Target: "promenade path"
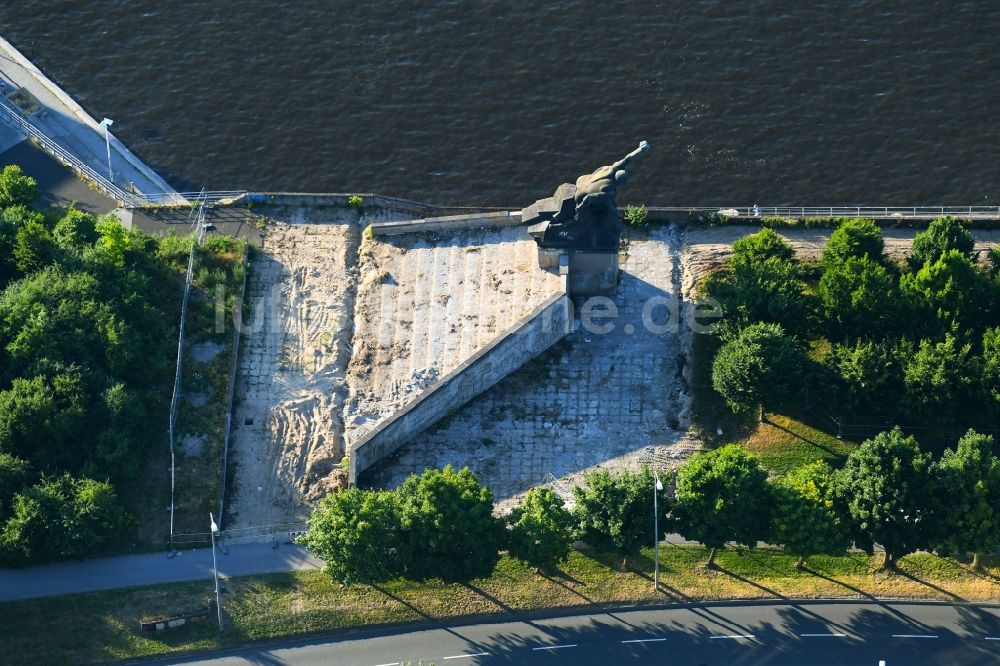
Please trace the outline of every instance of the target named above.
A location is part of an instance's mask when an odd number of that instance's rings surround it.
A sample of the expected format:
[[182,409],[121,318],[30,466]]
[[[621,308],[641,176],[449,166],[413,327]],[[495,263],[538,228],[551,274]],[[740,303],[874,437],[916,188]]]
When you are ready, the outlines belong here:
[[[170,559],[165,552],[121,556],[37,566],[20,569],[0,569],[0,602],[93,591],[208,579],[212,578],[212,556],[211,547],[180,551]],[[225,554],[216,553],[220,575],[237,576],[321,568],[322,561],[308,553],[304,548],[291,544],[281,544],[275,549],[269,544],[258,543],[229,546]]]
[[[15,89],[24,89],[37,101],[39,108],[26,119],[52,140],[99,174],[108,176],[108,159],[104,131],[93,117],[8,42],[0,36],[0,87],[5,87],[8,95]],[[111,163],[114,183],[123,190],[149,195],[176,194],[175,190],[161,177],[135,155],[111,133]],[[0,138],[5,144],[4,149],[10,146],[13,136],[21,133],[12,131],[6,119],[0,119],[3,129]],[[1,108],[0,114],[7,114]]]

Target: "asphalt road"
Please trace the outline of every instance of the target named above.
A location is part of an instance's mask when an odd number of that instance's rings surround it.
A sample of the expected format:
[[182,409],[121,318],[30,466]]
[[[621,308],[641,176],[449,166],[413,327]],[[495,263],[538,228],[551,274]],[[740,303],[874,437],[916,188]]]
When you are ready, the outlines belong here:
[[[212,554],[210,548],[181,551],[170,560],[164,552],[114,557],[30,567],[23,569],[0,569],[0,601],[7,601],[109,589],[206,579],[212,579]],[[226,554],[218,553],[219,574],[234,576],[281,572],[322,567],[322,562],[297,545],[284,544],[274,549],[268,544],[229,545]]]
[[253,664],[308,666],[386,666],[411,663],[460,666],[493,664],[556,665],[675,664],[689,666],[784,665],[834,666],[878,665],[882,659],[887,666],[1000,664],[1000,608],[911,602],[891,603],[817,602],[801,603],[754,603],[690,605],[659,610],[627,610],[525,621],[446,626],[438,628],[344,636],[238,650],[190,660],[162,662],[222,666]]

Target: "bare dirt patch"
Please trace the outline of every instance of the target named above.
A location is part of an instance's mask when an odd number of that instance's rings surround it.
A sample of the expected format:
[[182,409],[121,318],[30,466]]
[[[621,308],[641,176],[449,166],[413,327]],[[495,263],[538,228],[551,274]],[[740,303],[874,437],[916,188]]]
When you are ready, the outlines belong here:
[[350,354],[356,252],[361,232],[356,221],[344,220],[340,212],[319,208],[270,209],[263,250],[255,258],[248,286],[250,313],[244,332],[230,457],[234,465],[230,527],[260,526],[304,519],[308,514],[307,502],[326,494],[342,480],[337,471],[345,452],[341,414],[346,391],[344,379]]

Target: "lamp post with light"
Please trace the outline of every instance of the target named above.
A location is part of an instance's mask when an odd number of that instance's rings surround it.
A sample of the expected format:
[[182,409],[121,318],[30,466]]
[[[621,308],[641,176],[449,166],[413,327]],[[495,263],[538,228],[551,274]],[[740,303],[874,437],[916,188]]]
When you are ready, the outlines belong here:
[[655,479],[653,496],[654,502],[654,591],[659,591],[659,543],[658,512],[658,493],[663,490],[663,484],[654,470],[654,479]]
[[219,628],[220,632],[223,630],[223,623],[221,611],[219,583],[217,565],[215,542],[215,535],[220,531],[212,513],[210,513],[210,522],[212,545],[213,563],[215,587],[215,594]]
[[109,126],[113,125],[113,120],[105,117],[98,125],[104,129],[106,141],[107,156],[109,175],[109,180],[113,185],[113,173],[111,159],[110,145]]

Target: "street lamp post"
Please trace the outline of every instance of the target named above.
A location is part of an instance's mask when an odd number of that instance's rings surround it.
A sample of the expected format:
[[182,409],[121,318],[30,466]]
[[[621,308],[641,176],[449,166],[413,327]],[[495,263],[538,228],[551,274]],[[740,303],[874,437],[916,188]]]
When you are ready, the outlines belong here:
[[110,147],[109,126],[113,125],[113,120],[108,118],[104,118],[99,125],[104,130],[106,141],[107,156],[109,175],[109,180],[113,185],[113,172],[112,168]]
[[663,491],[663,486],[657,474],[654,471],[654,477],[655,481],[653,494],[654,504],[654,591],[659,591],[659,541],[658,514],[658,492]]
[[215,592],[218,620],[220,633],[223,629],[223,624],[220,600],[220,594],[215,545],[215,536],[219,529],[214,519],[214,516],[210,512],[210,521],[212,545],[213,563],[215,587]]

